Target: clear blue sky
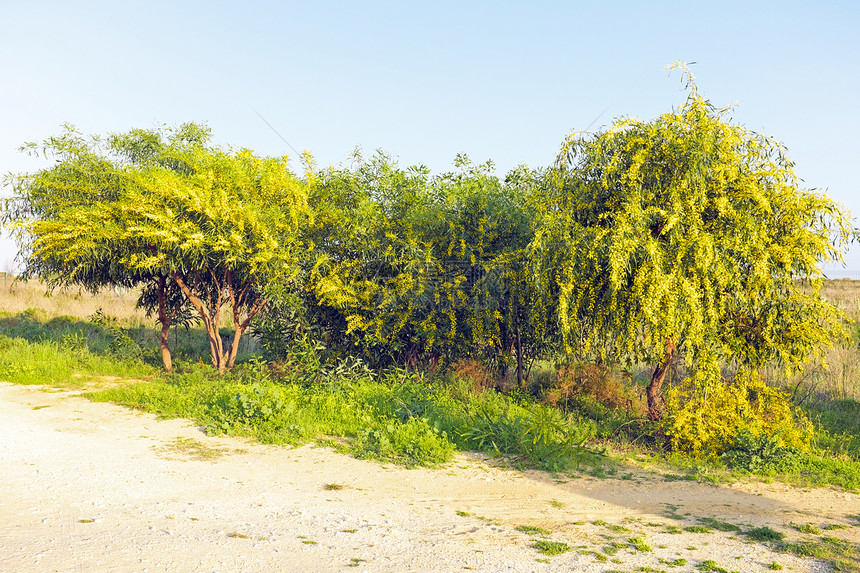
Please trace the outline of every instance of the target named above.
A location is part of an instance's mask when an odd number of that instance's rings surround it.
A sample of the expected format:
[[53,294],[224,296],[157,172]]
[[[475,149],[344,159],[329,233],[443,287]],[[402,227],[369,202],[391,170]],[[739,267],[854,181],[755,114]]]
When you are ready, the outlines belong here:
[[[860,153],[860,4],[851,1],[699,2],[489,2],[173,2],[2,2],[0,9],[0,167],[2,173],[35,170],[48,164],[17,152],[20,144],[57,134],[65,121],[88,133],[109,133],[191,121],[208,122],[219,144],[250,148],[264,155],[294,154],[254,111],[263,115],[294,148],[310,150],[321,166],[344,161],[353,148],[389,150],[403,165],[423,163],[436,172],[448,170],[456,153],[465,152],[477,161],[494,160],[500,174],[521,163],[536,167],[550,164],[568,132],[609,124],[615,117],[633,115],[647,120],[682,104],[685,97],[679,74],[662,69],[675,60],[692,62],[700,91],[719,107],[735,103],[734,121],[784,142],[806,186],[821,189],[860,215],[860,187],[856,173]],[[17,250],[6,240],[0,249],[0,271]],[[848,268],[860,270],[860,247],[848,254]]]

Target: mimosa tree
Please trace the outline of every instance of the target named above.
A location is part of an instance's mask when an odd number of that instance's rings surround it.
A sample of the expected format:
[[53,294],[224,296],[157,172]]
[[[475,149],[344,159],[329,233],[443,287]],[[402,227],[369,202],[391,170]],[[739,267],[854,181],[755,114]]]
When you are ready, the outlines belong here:
[[823,194],[801,188],[782,144],[727,121],[726,110],[717,110],[699,94],[687,70],[689,96],[682,108],[647,122],[631,118],[617,120],[605,133],[571,135],[562,148],[543,222],[530,249],[543,288],[557,293],[559,324],[570,348],[574,332],[583,327],[606,334],[604,352],[614,350],[632,360],[650,362],[654,367],[647,393],[650,419],[661,418],[660,392],[669,365],[680,353],[699,382],[720,383],[720,361],[732,360],[749,369],[774,359],[796,369],[820,354],[840,325],[840,312],[821,298],[822,262],[841,260],[839,245],[847,239],[850,229],[840,206]]

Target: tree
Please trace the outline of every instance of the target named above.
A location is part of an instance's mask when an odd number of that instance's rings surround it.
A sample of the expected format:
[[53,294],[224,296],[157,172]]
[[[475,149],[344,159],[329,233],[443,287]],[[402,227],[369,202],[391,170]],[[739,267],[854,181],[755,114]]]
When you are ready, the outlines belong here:
[[543,220],[530,249],[541,286],[558,297],[558,318],[568,349],[575,345],[575,332],[597,333],[585,339],[600,344],[600,352],[655,365],[647,391],[650,418],[661,417],[660,390],[671,362],[681,356],[700,380],[719,380],[721,359],[734,361],[749,369],[775,358],[796,369],[818,355],[840,325],[840,312],[820,297],[821,262],[841,259],[840,245],[848,238],[848,222],[839,205],[819,192],[801,189],[782,144],[724,120],[727,110],[717,110],[697,93],[692,75],[687,71],[689,98],[680,109],[649,122],[620,118],[605,133],[572,135],[562,147]]
[[[30,143],[21,148],[32,154],[55,158],[55,165],[37,172],[11,178],[14,195],[4,204],[3,221],[12,226],[20,247],[19,255],[24,263],[22,278],[41,277],[50,287],[76,285],[94,293],[107,286],[144,287],[138,303],[149,311],[157,311],[161,329],[161,355],[166,370],[173,368],[168,339],[172,316],[177,310],[166,301],[176,299],[167,292],[174,291],[163,272],[145,272],[122,264],[125,252],[138,248],[132,243],[124,242],[118,222],[111,218],[111,206],[120,199],[124,184],[120,158],[142,157],[142,150],[136,153],[119,142],[117,138],[85,137],[66,124],[64,133],[40,144]],[[152,157],[156,148],[163,149],[165,145],[181,145],[207,137],[204,130],[190,124],[172,132],[169,143],[149,141]]]
[[320,305],[340,313],[346,334],[371,362],[401,361],[413,365],[421,359],[431,364],[467,356],[485,358],[504,368],[514,356],[520,380],[526,374],[523,364],[540,347],[534,343],[528,288],[531,284],[523,255],[533,233],[533,211],[526,208],[536,175],[522,168],[503,182],[492,174],[492,164],[475,166],[463,155],[454,162],[458,171],[430,178],[425,167],[400,169],[382,154],[367,161],[360,160],[353,169],[323,171],[315,178],[313,186],[318,208],[319,239],[315,242],[321,256],[315,269],[313,287]]
[[[170,321],[184,301],[194,307],[206,327],[213,364],[221,373],[234,366],[239,341],[251,320],[268,301],[262,294],[264,282],[290,273],[303,254],[302,229],[309,216],[304,184],[287,169],[287,158],[260,158],[246,150],[229,152],[208,145],[208,130],[191,124],[172,130],[136,130],[106,139],[85,139],[69,128],[64,136],[46,141],[44,148],[59,159],[55,166],[16,180],[16,195],[7,205],[3,217],[17,227],[27,274],[45,277],[52,284],[78,284],[94,291],[103,285],[145,286],[140,303],[150,308],[157,307],[162,328],[161,345],[166,368],[170,368],[167,338]],[[221,307],[229,303],[235,332],[226,348],[219,331]]]

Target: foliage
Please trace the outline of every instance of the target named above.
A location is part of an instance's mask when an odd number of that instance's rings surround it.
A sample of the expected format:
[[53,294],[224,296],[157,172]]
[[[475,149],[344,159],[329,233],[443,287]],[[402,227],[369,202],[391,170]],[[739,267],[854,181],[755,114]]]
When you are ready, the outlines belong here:
[[[55,166],[14,179],[15,196],[6,204],[3,218],[17,229],[26,275],[42,275],[52,284],[78,284],[92,290],[105,285],[145,285],[139,304],[149,309],[156,307],[163,327],[161,341],[166,369],[171,366],[167,348],[169,321],[188,303],[194,307],[207,330],[213,365],[222,372],[233,367],[240,337],[266,300],[261,291],[266,282],[291,273],[302,255],[301,224],[309,217],[305,187],[287,168],[286,158],[259,158],[247,150],[228,152],[208,145],[209,130],[190,123],[173,130],[135,130],[106,138],[84,138],[70,127],[63,136],[43,142],[43,153],[57,157]],[[226,349],[219,333],[221,306],[227,302],[230,307],[235,336]]]
[[793,470],[797,468],[800,452],[795,448],[784,446],[778,435],[761,434],[757,435],[753,434],[747,429],[743,429],[736,435],[734,441],[721,457],[730,467],[737,468],[752,472],[769,472]]
[[[789,452],[786,448],[807,449],[812,436],[812,426],[799,410],[793,408],[783,392],[764,383],[756,372],[742,370],[729,382],[716,382],[694,378],[685,384],[673,387],[668,393],[667,415],[663,422],[663,430],[672,449],[703,457],[719,456],[731,450],[735,451],[726,458],[735,462],[759,465],[773,462],[778,452]],[[752,457],[761,454],[767,457],[753,462]]]
[[422,418],[409,418],[404,422],[393,420],[374,429],[362,429],[356,436],[355,447],[360,457],[369,457],[390,460],[408,465],[434,465],[450,461],[454,452],[454,445],[447,439],[447,435],[429,424],[427,420]]
[[326,169],[314,177],[310,193],[318,216],[312,233],[319,256],[308,280],[316,299],[306,306],[324,333],[323,342],[335,352],[356,352],[371,365],[382,366],[398,363],[438,365],[439,361],[452,361],[462,357],[485,358],[502,370],[515,359],[522,379],[526,361],[540,352],[549,336],[551,322],[531,304],[534,290],[523,258],[533,230],[532,210],[525,208],[538,175],[523,169],[511,173],[504,183],[492,174],[492,165],[475,166],[461,155],[455,163],[460,172],[431,177],[422,165],[402,170],[381,154],[366,161],[358,155],[353,169]]
[[656,366],[648,394],[651,418],[660,417],[659,390],[671,362],[681,355],[703,383],[718,382],[720,358],[757,366],[773,359],[795,369],[820,355],[840,326],[840,312],[820,297],[821,263],[840,259],[839,245],[849,237],[849,225],[839,206],[822,194],[800,189],[790,161],[779,143],[723,120],[727,111],[714,109],[697,91],[689,75],[690,94],[683,107],[649,122],[628,118],[619,120],[605,133],[573,135],[564,143],[544,210],[545,215],[529,251],[544,290],[558,297],[558,317],[567,351],[594,352],[604,359],[644,360]]
[[795,542],[785,542],[780,544],[779,550],[803,557],[811,557],[824,560],[830,565],[832,571],[848,573],[855,573],[860,572],[860,548],[849,541],[828,536],[823,536],[816,540],[803,540]]
[[552,556],[568,552],[574,548],[563,542],[543,540],[539,540],[532,544],[532,547],[538,550],[542,554]]
[[763,542],[782,541],[786,536],[781,532],[775,530],[767,526],[763,526],[761,527],[753,528],[745,531],[743,534],[748,538],[754,541]]
[[569,409],[582,401],[577,399],[587,396],[612,409],[626,410],[631,416],[644,415],[643,405],[633,389],[625,385],[620,376],[606,365],[575,362],[558,367],[555,378],[547,388],[543,389],[545,402],[564,409]]
[[[46,321],[34,310],[14,316],[0,317],[0,329],[4,334],[0,336],[0,369],[4,381],[23,384],[44,384],[56,386],[77,386],[97,381],[107,376],[147,377],[152,374],[151,367],[141,362],[137,354],[127,352],[126,348],[139,348],[127,330],[109,330],[97,324],[70,317],[57,317]],[[117,331],[123,341],[129,347],[117,346],[116,341]]]
[[815,446],[837,455],[845,455],[854,460],[860,460],[860,401],[850,398],[830,398],[824,395],[813,401],[808,401],[801,405],[801,409],[814,424],[816,428]]
[[[444,384],[429,387],[415,382],[413,374],[392,372],[381,380],[346,376],[325,385],[284,384],[273,381],[272,375],[257,362],[239,366],[217,386],[204,371],[178,372],[167,379],[115,388],[92,394],[94,399],[115,401],[172,417],[181,416],[194,418],[211,432],[256,436],[264,442],[297,444],[323,436],[348,438],[344,449],[360,457],[370,457],[410,465],[433,465],[449,460],[455,449],[473,449],[512,456],[522,466],[561,470],[599,462],[599,458],[584,448],[583,431],[544,406],[534,405],[530,409],[508,397],[493,393],[456,395]],[[475,427],[498,432],[498,438],[480,440],[468,431]]]

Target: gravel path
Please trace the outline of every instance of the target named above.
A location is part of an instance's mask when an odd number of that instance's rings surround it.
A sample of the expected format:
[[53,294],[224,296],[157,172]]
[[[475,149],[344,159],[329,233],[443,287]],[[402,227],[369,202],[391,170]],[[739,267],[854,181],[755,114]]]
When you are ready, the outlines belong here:
[[[824,489],[804,491],[778,484],[713,485],[672,481],[632,470],[621,479],[556,479],[539,472],[519,472],[497,468],[475,456],[464,455],[445,468],[411,470],[353,459],[324,448],[278,448],[238,439],[208,437],[186,420],[157,421],[154,416],[107,404],[93,403],[68,393],[0,383],[0,572],[63,571],[297,571],[487,571],[636,571],[643,567],[671,571],[693,571],[702,560],[711,559],[729,571],[760,572],[774,562],[798,572],[827,570],[813,561],[771,552],[766,546],[724,533],[673,533],[677,528],[696,524],[695,518],[710,516],[740,524],[768,525],[797,537],[787,523],[854,523],[848,516],[860,513],[860,496]],[[544,556],[531,546],[540,539],[564,542],[574,549],[556,556]],[[858,543],[860,528],[850,527],[832,533]],[[515,528],[523,525],[549,530],[549,536],[530,535]],[[634,549],[634,538],[641,538],[652,551]]]

